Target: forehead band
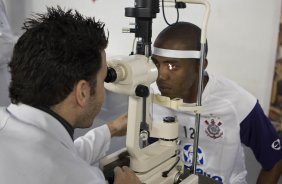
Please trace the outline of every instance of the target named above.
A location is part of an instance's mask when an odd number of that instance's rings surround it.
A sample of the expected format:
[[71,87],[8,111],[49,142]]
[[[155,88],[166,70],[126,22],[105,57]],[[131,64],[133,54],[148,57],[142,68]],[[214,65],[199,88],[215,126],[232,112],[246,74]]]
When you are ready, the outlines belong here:
[[165,49],[154,47],[153,48],[153,52],[152,54],[164,57],[175,58],[191,58],[200,59],[200,51],[190,50],[177,50]]

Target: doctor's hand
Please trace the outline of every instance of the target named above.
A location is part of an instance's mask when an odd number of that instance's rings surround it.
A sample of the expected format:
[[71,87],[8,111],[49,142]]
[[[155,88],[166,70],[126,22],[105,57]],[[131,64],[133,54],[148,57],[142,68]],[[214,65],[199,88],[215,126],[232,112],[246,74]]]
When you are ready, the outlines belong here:
[[122,136],[126,135],[127,125],[127,113],[122,115],[121,116],[114,120],[106,124],[108,125],[112,138],[114,136]]
[[137,176],[135,174],[129,167],[125,166],[121,167],[123,168],[117,167],[114,168],[115,179],[114,184],[141,184],[141,182]]

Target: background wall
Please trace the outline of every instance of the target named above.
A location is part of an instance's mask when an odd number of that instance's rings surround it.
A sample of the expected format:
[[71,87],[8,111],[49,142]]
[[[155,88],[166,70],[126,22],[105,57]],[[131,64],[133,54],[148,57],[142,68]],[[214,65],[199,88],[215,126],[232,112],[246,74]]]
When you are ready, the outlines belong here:
[[[217,74],[223,75],[235,81],[257,97],[266,113],[268,112],[275,58],[281,2],[281,0],[271,0],[267,1],[261,0],[210,0],[212,10],[208,26],[208,35],[209,51],[208,56],[209,62],[208,71]],[[46,6],[59,5],[66,8],[74,8],[78,10],[83,14],[87,16],[94,16],[106,23],[108,29],[110,34],[110,42],[106,52],[111,55],[128,55],[131,50],[134,35],[121,33],[122,27],[127,27],[129,22],[134,22],[133,18],[128,18],[124,17],[124,8],[134,6],[134,0],[97,0],[95,4],[90,0],[46,0],[42,1],[34,0],[4,0],[7,6],[8,15],[14,31],[17,35],[21,33],[20,28],[23,20],[33,12],[45,12]],[[99,117],[101,123],[109,119],[108,109],[110,103],[115,116],[126,109],[126,97],[121,98],[113,94],[109,94],[103,110]],[[186,10],[180,10],[180,20],[189,21],[201,26],[203,9],[201,6],[189,5]],[[247,164],[249,173],[248,178],[249,183],[255,183],[256,177],[260,167],[255,161],[249,149],[246,149]],[[153,41],[159,31],[163,29],[166,25],[160,12],[157,17],[153,22]],[[173,22],[176,18],[176,11],[173,9],[165,9],[169,22]],[[119,146],[124,145],[124,138],[115,140]],[[116,101],[121,101],[125,102],[118,105],[111,105]],[[75,135],[81,135],[84,131],[79,130]],[[117,149],[117,147],[113,147],[112,151]]]
[[[209,62],[208,70],[214,73],[221,74],[237,82],[256,96],[260,101],[265,111],[268,112],[272,75],[273,74],[279,21],[281,0],[269,0],[271,1],[255,0],[211,0],[211,10],[212,10],[208,26],[208,32],[209,52],[208,56]],[[127,27],[129,22],[134,22],[135,19],[124,17],[124,8],[134,6],[134,0],[97,0],[95,4],[90,0],[46,0],[42,1],[34,0],[4,0],[7,6],[7,10],[13,27],[16,33],[20,33],[21,22],[33,12],[44,12],[46,6],[54,6],[59,5],[66,8],[75,8],[85,15],[90,16],[94,16],[105,22],[110,33],[110,42],[107,50],[108,54],[128,54],[131,50],[133,38],[133,34],[121,34],[122,27]],[[190,5],[184,10],[180,10],[180,20],[189,21],[201,26],[203,8],[201,6]],[[163,29],[166,25],[160,12],[157,18],[153,22],[153,40],[159,31]],[[172,23],[176,18],[176,13],[174,9],[166,9],[167,18]]]

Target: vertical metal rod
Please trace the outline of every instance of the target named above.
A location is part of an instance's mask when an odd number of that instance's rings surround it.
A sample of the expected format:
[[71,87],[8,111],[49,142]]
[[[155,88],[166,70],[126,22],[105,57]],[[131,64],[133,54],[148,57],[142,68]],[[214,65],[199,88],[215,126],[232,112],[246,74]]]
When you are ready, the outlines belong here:
[[[146,120],[146,112],[147,104],[146,106],[147,102],[146,104],[147,99],[146,97],[142,97],[143,102],[142,107],[142,120],[141,124],[142,124],[141,126],[143,130],[141,131],[146,131],[148,135],[148,126]],[[142,148],[144,148],[144,147],[148,146],[148,139],[144,139],[143,141],[142,139]]]
[[150,56],[150,45],[146,44],[145,45],[145,56],[148,57]]
[[146,123],[146,112],[147,104],[146,106],[147,102],[146,104],[147,98],[146,97],[142,97],[142,103],[143,101],[142,108],[142,122]]
[[[203,79],[204,71],[204,66],[205,54],[205,44],[201,44],[201,55],[200,59],[199,76],[198,86],[197,99],[197,103],[196,101],[197,106],[201,106],[202,104],[203,83],[204,77]],[[193,174],[196,174],[197,165],[198,149],[199,138],[200,122],[200,113],[196,113],[195,124],[195,134],[193,146],[193,155],[192,166],[192,170]]]

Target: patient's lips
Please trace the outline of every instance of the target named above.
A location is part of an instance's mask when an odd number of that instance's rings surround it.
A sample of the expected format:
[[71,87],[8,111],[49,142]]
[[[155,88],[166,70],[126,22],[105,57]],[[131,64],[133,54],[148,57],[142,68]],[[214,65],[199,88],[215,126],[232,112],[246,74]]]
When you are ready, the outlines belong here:
[[172,88],[167,85],[161,84],[159,85],[158,86],[160,91],[162,95],[166,96],[170,93]]

